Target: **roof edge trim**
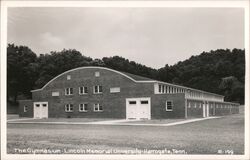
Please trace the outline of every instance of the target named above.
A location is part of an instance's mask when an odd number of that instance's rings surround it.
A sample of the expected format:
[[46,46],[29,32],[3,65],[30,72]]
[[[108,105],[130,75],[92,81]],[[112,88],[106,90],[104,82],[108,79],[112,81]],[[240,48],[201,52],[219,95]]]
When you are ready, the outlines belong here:
[[67,73],[78,70],[83,69],[90,69],[88,68],[97,69],[103,69],[111,71],[119,74],[122,75],[127,78],[133,81],[133,82],[140,83],[153,83],[157,81],[151,81],[153,80],[149,81],[145,80],[146,81],[142,80],[138,81],[127,75],[119,71],[105,67],[91,66],[83,66],[85,67],[80,67],[69,70],[62,73],[58,75],[45,84],[42,88],[33,90],[30,91],[33,92],[40,91],[42,90],[53,81],[59,77]]

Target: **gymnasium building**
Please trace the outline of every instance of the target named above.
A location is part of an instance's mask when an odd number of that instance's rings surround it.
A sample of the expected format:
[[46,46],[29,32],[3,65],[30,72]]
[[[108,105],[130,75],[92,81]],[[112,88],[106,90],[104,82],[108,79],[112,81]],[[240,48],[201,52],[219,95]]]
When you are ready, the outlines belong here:
[[224,102],[224,96],[200,90],[182,86],[159,81],[103,67],[80,67],[65,72],[55,77],[40,89],[32,90],[32,100],[19,100],[19,115],[22,117],[47,118],[57,118],[61,117],[68,118],[72,118],[76,117],[81,118],[108,118],[131,119],[157,119],[180,118],[205,117],[226,115],[239,113],[239,103]]

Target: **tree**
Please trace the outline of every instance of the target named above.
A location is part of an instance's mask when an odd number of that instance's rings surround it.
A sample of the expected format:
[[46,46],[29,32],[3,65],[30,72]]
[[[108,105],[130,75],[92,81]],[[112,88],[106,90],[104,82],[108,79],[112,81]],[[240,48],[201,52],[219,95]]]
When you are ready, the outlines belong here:
[[35,53],[32,50],[25,46],[16,46],[13,44],[9,44],[7,50],[7,100],[9,101],[13,100],[12,101],[16,103],[18,95],[23,95],[27,97],[31,97],[30,91],[34,85],[35,81],[38,77],[37,71],[38,67],[37,63],[37,57]]

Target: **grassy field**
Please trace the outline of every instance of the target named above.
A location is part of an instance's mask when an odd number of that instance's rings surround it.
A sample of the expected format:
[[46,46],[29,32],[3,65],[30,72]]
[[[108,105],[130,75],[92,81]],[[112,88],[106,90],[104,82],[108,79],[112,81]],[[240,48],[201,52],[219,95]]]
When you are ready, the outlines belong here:
[[217,154],[220,149],[223,153],[227,150],[233,151],[234,154],[244,154],[244,118],[242,114],[227,116],[217,119],[213,119],[168,127],[144,126],[132,126],[98,125],[60,125],[38,124],[7,124],[7,153],[15,153],[14,148],[23,149],[29,148],[36,149],[76,149],[119,149],[123,150],[134,149],[170,149],[185,150],[189,154]]

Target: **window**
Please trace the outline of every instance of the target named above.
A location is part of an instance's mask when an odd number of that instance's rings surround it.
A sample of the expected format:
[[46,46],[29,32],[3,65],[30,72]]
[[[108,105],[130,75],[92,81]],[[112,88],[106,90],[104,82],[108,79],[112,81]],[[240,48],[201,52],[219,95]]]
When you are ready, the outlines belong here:
[[94,88],[94,94],[102,93],[102,86],[98,85],[96,86],[94,86],[93,90]]
[[89,93],[88,92],[88,90],[86,86],[81,86],[83,87],[79,87],[79,93],[80,95],[85,94]]
[[66,88],[65,91],[65,95],[72,95],[73,93],[73,88]]
[[166,86],[162,85],[162,93],[165,93],[165,87]]
[[142,102],[141,100],[141,104],[148,104],[148,101],[147,100],[143,100]]
[[70,80],[71,79],[71,75],[67,75],[67,80]]
[[129,104],[136,104],[136,101],[129,101]]
[[59,96],[59,92],[52,92],[52,96]]
[[47,107],[47,104],[42,104],[43,107]]
[[159,83],[159,93],[161,93],[161,87],[162,87]]
[[36,104],[36,107],[40,107],[40,104]]
[[29,107],[25,105],[24,108],[24,112],[27,112],[28,108]]
[[166,111],[173,111],[173,101],[166,101]]
[[112,87],[114,88],[110,88],[110,93],[116,93],[120,92],[120,87]]
[[95,72],[95,77],[99,77],[100,76],[100,72]]
[[79,104],[79,112],[87,112],[88,110],[88,104],[86,103],[81,103],[83,104]]
[[103,109],[102,105],[98,104],[100,103],[95,103],[97,104],[94,104],[94,112],[99,112],[103,111]]
[[66,104],[65,107],[65,112],[73,112],[73,104]]

